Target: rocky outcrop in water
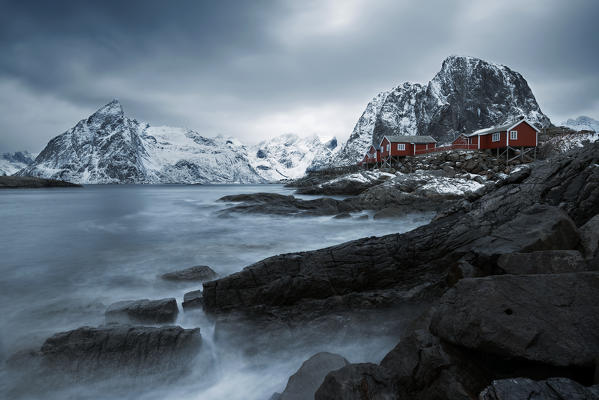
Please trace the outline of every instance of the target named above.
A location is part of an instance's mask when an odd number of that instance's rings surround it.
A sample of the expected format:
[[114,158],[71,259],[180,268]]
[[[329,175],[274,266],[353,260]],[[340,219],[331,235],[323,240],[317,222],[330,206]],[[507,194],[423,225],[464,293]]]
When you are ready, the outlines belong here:
[[161,275],[161,278],[168,281],[183,281],[200,282],[212,280],[216,278],[217,276],[216,272],[208,266],[196,266],[180,270],[171,272]]
[[48,179],[26,176],[0,176],[0,189],[36,188],[66,187],[81,187],[79,185],[64,181],[52,179]]
[[158,324],[171,323],[175,322],[178,314],[177,301],[173,298],[166,298],[168,299],[152,300],[147,299],[131,301],[122,301],[111,304],[105,312],[106,323],[111,323]]

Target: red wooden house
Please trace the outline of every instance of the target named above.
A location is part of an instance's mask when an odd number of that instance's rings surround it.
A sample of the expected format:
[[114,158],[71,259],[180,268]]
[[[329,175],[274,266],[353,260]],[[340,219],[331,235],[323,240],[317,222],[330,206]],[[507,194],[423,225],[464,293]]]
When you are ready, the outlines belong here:
[[526,147],[536,147],[538,143],[538,134],[540,131],[532,124],[525,119],[520,119],[503,125],[479,130],[473,133],[460,135],[453,143],[454,145],[459,144],[464,144],[465,140],[472,148],[481,149],[492,149]]
[[384,136],[381,142],[380,148],[381,150],[381,160],[383,164],[391,165],[394,162],[398,161],[401,156],[411,156],[428,152],[436,147],[436,140],[429,136],[404,136],[394,135],[392,136]]
[[361,163],[363,165],[370,165],[379,164],[381,161],[381,154],[380,149],[377,148],[373,145],[371,145],[365,155]]

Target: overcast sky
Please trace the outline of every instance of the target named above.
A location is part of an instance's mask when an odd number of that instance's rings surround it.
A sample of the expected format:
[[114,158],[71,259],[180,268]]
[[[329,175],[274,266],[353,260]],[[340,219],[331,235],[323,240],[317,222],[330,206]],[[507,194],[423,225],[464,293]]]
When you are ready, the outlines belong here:
[[583,114],[599,119],[599,32],[599,1],[426,1],[371,0],[307,1],[122,1],[0,0],[0,152],[27,149],[38,153],[51,138],[63,132],[112,99],[119,98],[127,115],[154,125],[186,126],[208,136],[219,134],[236,137],[249,144],[284,133],[310,134],[346,139],[370,98],[404,81],[428,82],[439,69],[444,58],[452,54],[473,56],[507,65],[525,76],[543,111],[555,122]]

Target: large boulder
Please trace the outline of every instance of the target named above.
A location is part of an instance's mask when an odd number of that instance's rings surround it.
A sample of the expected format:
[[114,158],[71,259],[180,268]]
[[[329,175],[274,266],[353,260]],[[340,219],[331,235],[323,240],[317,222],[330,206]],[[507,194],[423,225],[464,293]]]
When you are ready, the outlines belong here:
[[516,359],[562,367],[594,368],[595,359],[599,356],[599,303],[596,298],[599,291],[599,272],[581,272],[555,275],[503,275],[481,278],[463,279],[444,295],[431,323],[431,331],[445,341],[481,353],[498,356],[504,359]]
[[480,394],[479,400],[512,400],[533,399],[556,400],[595,400],[599,399],[599,385],[588,387],[583,386],[576,382],[566,378],[552,378],[542,381],[536,381],[526,378],[513,378],[493,381],[491,385],[483,390]]
[[290,377],[284,391],[278,397],[279,400],[309,400],[314,399],[314,394],[321,384],[329,372],[339,369],[349,364],[347,360],[341,356],[336,354],[326,352],[322,352],[316,354],[305,361],[295,374]]
[[179,375],[188,369],[201,346],[200,329],[184,329],[177,326],[155,327],[147,327],[117,325],[94,328],[83,327],[70,331],[58,333],[47,339],[41,348],[40,354],[43,365],[50,370],[56,370],[75,378],[97,378],[106,376],[128,374],[133,375],[155,373],[167,375]]
[[507,274],[521,275],[530,274],[549,274],[586,271],[590,269],[580,252],[576,250],[547,250],[543,251],[538,251],[527,253],[514,253],[501,255],[498,259],[497,263],[500,270]]
[[208,266],[196,266],[163,274],[161,277],[162,279],[170,281],[183,281],[200,282],[209,281],[217,278],[217,274],[213,269]]
[[370,399],[375,400],[394,399],[392,388],[381,377],[382,371],[376,364],[366,363],[350,365],[328,374],[323,383],[318,389],[314,396],[314,400],[336,400],[340,399],[349,400],[357,400]]
[[559,208],[547,205],[536,204],[524,209],[512,218],[496,228],[489,234],[466,246],[483,262],[495,262],[499,256],[516,252],[528,252],[544,250],[569,250],[578,248],[580,241],[580,237],[577,227],[567,214]]
[[153,300],[146,299],[131,301],[122,301],[111,304],[105,312],[106,323],[138,323],[143,324],[147,323],[152,324],[173,323],[176,319],[179,311],[177,305],[176,299],[172,298],[165,298],[167,299]]

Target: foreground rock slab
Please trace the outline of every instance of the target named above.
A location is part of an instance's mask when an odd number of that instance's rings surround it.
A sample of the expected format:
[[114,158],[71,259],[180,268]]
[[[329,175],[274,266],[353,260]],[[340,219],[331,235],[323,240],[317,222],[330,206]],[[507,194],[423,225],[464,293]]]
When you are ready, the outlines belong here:
[[40,350],[43,365],[51,369],[58,370],[73,377],[99,377],[116,374],[142,374],[155,373],[180,374],[188,368],[201,346],[200,329],[184,329],[178,326],[156,327],[120,326],[94,327],[83,327],[70,331],[59,333],[47,339]]
[[131,301],[122,301],[111,304],[105,312],[106,323],[127,323],[154,324],[171,323],[175,321],[179,311],[177,305],[176,299],[172,298],[165,298],[167,299],[153,300],[146,299]]
[[563,367],[591,367],[599,356],[599,303],[596,298],[599,293],[599,272],[582,272],[576,273],[549,275],[502,275],[483,278],[464,279],[444,295],[431,323],[431,331],[442,339],[453,344],[480,352],[500,356],[505,359],[523,359]]
[[170,281],[181,281],[202,282],[209,281],[217,278],[218,276],[214,270],[208,266],[201,265],[203,266],[196,266],[163,274],[161,277],[162,279]]
[[551,378],[544,381],[536,381],[525,378],[514,378],[494,381],[490,386],[480,393],[479,400],[511,400],[532,399],[555,400],[599,400],[599,385],[588,387],[583,386],[574,381],[564,378]]

